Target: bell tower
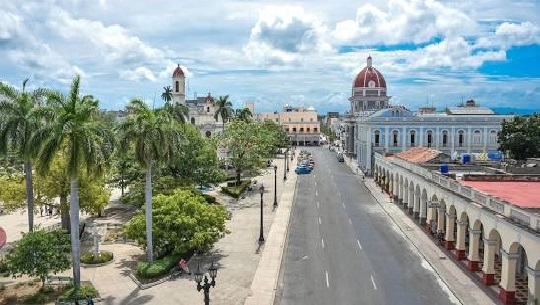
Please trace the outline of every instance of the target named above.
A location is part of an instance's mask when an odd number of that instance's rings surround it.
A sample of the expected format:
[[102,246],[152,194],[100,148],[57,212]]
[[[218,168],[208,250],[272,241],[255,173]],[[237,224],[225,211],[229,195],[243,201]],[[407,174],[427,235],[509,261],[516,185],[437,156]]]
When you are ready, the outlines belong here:
[[185,76],[184,72],[180,66],[179,63],[173,73],[172,82],[172,90],[173,102],[174,104],[178,103],[185,104]]

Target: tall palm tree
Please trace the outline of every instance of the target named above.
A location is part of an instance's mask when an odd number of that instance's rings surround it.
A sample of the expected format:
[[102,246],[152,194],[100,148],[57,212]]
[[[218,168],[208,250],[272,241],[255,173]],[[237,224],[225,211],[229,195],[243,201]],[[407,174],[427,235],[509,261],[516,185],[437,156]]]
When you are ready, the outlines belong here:
[[175,127],[174,122],[165,110],[152,110],[141,99],[134,99],[128,104],[127,109],[130,114],[118,128],[122,134],[121,138],[122,146],[124,147],[133,143],[135,148],[135,156],[138,163],[146,170],[145,185],[145,205],[146,227],[147,249],[147,259],[149,263],[153,262],[152,218],[152,162],[167,159],[175,153],[174,149],[178,146],[181,135]]
[[237,109],[237,111],[236,118],[245,122],[250,122],[253,116],[253,115],[250,109],[248,108],[245,108],[241,109]]
[[214,116],[215,120],[218,121],[218,118],[221,117],[223,124],[223,130],[225,129],[224,127],[225,123],[228,119],[232,117],[233,113],[232,103],[228,100],[229,96],[230,95],[226,95],[224,96],[219,96],[216,102],[218,108]]
[[79,172],[83,169],[90,172],[100,173],[104,168],[112,153],[114,142],[113,134],[102,122],[96,119],[99,113],[99,102],[89,95],[81,96],[79,91],[80,77],[76,76],[73,80],[68,96],[57,92],[48,92],[47,107],[40,109],[41,118],[48,123],[36,132],[31,139],[31,144],[39,148],[39,170],[46,172],[55,158],[59,156],[60,151],[67,157],[67,172],[70,178],[70,227],[74,284],[76,288],[80,287],[80,254],[79,229],[79,204],[78,181]]
[[169,86],[165,87],[163,87],[164,90],[162,94],[161,95],[162,100],[166,103],[170,103],[171,102],[173,97],[172,92],[172,88]]
[[44,93],[44,89],[37,89],[31,92],[26,92],[26,84],[29,79],[24,79],[21,92],[13,87],[6,84],[0,83],[0,95],[3,95],[8,99],[0,102],[0,114],[1,118],[0,131],[0,153],[7,153],[9,146],[14,147],[18,154],[24,161],[24,166],[26,185],[26,197],[28,213],[28,220],[29,232],[33,231],[34,205],[32,166],[32,153],[35,152],[29,142],[33,132],[38,128],[40,122],[35,115],[35,111]]

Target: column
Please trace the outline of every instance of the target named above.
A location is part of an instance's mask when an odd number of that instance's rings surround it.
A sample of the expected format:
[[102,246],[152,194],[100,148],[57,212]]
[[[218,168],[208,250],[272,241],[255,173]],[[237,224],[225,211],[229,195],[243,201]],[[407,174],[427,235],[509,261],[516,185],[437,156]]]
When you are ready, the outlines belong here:
[[496,248],[498,244],[496,240],[484,239],[484,255],[482,273],[482,282],[486,285],[491,285],[495,284],[495,255],[497,248]]
[[[390,152],[389,147],[389,140],[390,136],[389,131],[389,127],[390,126],[386,125],[384,131],[384,140],[385,150],[386,152]],[[382,135],[382,128],[381,130],[381,137]]]
[[425,225],[427,216],[428,209],[427,205],[426,199],[423,197],[421,197],[420,202],[420,206],[419,221],[420,225]]
[[527,304],[530,305],[536,305],[538,304],[538,300],[540,300],[540,270],[536,270],[528,267],[526,267],[528,278],[528,297]]
[[397,174],[394,174],[393,194],[393,199],[394,203],[398,203],[399,191],[399,178]]
[[454,215],[450,215],[447,211],[446,216],[446,229],[445,242],[445,246],[447,250],[453,250],[454,248],[454,244],[455,238],[454,234],[455,220],[456,216]]
[[406,150],[407,142],[407,132],[406,127],[403,127],[402,130],[402,144],[401,142],[402,150],[400,151],[404,151]]
[[413,209],[413,217],[414,219],[418,219],[420,215],[420,208],[421,194],[416,194],[416,191],[415,193],[415,197]]
[[457,223],[458,227],[457,230],[456,251],[455,253],[456,259],[460,260],[464,260],[466,257],[465,244],[465,240],[466,228],[467,224],[466,222],[458,221]]
[[501,248],[502,264],[501,282],[499,284],[500,289],[499,292],[499,297],[504,304],[513,304],[515,301],[515,278],[516,268],[517,262],[519,255],[506,252],[505,250]]
[[425,137],[424,130],[423,126],[421,126],[420,129],[418,141],[418,146],[423,146],[424,140],[424,135]]
[[413,213],[415,197],[414,194],[414,188],[411,192],[411,189],[409,189],[409,199],[407,208],[408,210],[409,215],[412,215]]
[[437,230],[443,232],[445,231],[445,208],[441,207],[440,207],[438,208],[437,209]]
[[451,142],[451,149],[450,154],[452,154],[455,150],[455,127],[452,127],[450,131],[449,137]]
[[469,254],[467,260],[468,258],[468,269],[472,271],[479,271],[478,265],[479,257],[479,241],[482,231],[480,230],[474,230],[470,229],[469,232]]

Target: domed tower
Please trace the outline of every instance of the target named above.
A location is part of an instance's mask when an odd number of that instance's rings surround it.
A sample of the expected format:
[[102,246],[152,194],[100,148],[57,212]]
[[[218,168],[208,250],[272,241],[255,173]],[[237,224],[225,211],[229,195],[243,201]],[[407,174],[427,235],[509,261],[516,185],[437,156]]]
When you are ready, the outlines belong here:
[[386,94],[387,92],[386,83],[382,74],[376,68],[372,66],[372,57],[368,55],[366,67],[359,72],[353,82],[352,87],[352,94],[349,100],[351,103],[351,113],[356,114],[360,114],[369,111],[375,111],[387,107],[391,97]]
[[172,85],[173,97],[173,103],[178,103],[185,104],[185,76],[184,72],[180,66],[179,63],[173,73],[172,79],[173,83]]

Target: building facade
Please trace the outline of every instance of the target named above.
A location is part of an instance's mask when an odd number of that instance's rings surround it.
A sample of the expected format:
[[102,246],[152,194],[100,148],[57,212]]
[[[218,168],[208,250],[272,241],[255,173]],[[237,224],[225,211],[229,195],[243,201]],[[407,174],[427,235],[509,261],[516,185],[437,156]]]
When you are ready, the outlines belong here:
[[427,107],[415,112],[402,105],[393,105],[389,103],[391,97],[387,95],[387,89],[386,82],[382,74],[372,66],[372,58],[368,57],[366,67],[358,74],[353,83],[352,94],[350,98],[350,110],[344,118],[342,125],[342,130],[344,141],[344,148],[350,157],[355,157],[361,169],[368,175],[372,174],[374,152],[385,153],[393,153],[406,150],[412,147],[419,146],[432,147],[450,155],[496,151],[498,148],[497,135],[501,128],[501,121],[513,118],[506,115],[497,115],[489,108],[481,107],[471,100],[457,107],[449,107],[443,112],[436,112],[434,108]]
[[188,114],[187,121],[199,127],[201,134],[207,137],[210,137],[216,133],[223,130],[223,122],[220,116],[216,121],[215,114],[218,109],[213,96],[209,93],[205,96],[201,97],[195,96],[193,100],[188,100],[186,96],[185,85],[186,78],[182,68],[178,65],[174,71],[172,76],[173,102],[185,105],[188,109]]
[[257,114],[255,118],[259,121],[270,120],[282,126],[287,133],[292,145],[298,145],[302,146],[311,145],[318,146],[321,140],[320,125],[317,119],[317,113],[315,109],[311,107],[307,108],[299,107],[292,107],[286,104],[282,112],[264,113]]

